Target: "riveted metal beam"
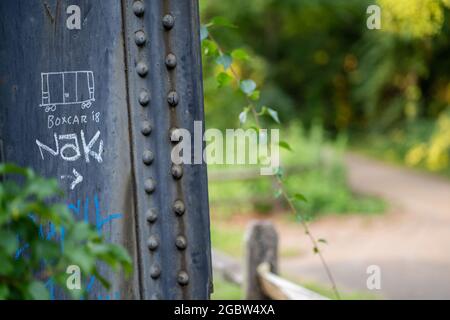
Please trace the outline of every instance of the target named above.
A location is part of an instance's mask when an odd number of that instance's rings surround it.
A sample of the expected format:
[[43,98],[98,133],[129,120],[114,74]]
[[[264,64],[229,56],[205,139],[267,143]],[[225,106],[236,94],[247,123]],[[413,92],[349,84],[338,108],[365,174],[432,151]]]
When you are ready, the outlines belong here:
[[[2,159],[31,167],[45,176],[58,178],[66,193],[65,200],[76,217],[93,223],[106,240],[126,246],[133,259],[136,270],[130,280],[102,266],[101,273],[113,285],[109,291],[102,288],[96,279],[86,279],[91,299],[206,299],[211,293],[211,274],[207,180],[205,165],[174,164],[171,160],[171,151],[176,144],[173,139],[182,127],[193,133],[195,121],[204,121],[203,106],[198,8],[197,0],[90,0],[78,1],[82,14],[80,29],[69,28],[67,8],[73,2],[68,0],[29,1],[25,0],[1,0],[0,5],[0,133]],[[73,172],[83,176],[82,183],[73,185],[76,175],[72,179],[67,175]],[[64,294],[56,288],[54,298],[64,298]]]
[[[209,212],[207,198],[207,184],[206,169],[204,165],[172,164],[171,157],[173,128],[185,128],[193,133],[194,121],[203,121],[203,110],[198,11],[197,1],[170,0],[148,1],[123,0],[127,56],[133,152],[144,155],[135,158],[134,166],[138,213],[136,217],[141,276],[141,294],[143,298],[166,298],[171,299],[208,298],[211,290],[211,274],[209,232]],[[148,135],[143,135],[139,127],[143,120],[153,127]]]

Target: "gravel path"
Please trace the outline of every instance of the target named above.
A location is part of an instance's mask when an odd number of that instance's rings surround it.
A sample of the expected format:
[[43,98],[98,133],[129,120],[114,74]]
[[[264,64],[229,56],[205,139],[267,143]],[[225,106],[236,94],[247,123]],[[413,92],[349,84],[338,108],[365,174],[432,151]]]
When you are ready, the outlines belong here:
[[[350,183],[355,192],[377,195],[387,200],[390,204],[390,212],[383,215],[327,217],[312,224],[311,228],[316,237],[325,238],[329,244],[320,245],[341,290],[346,291],[356,290],[380,295],[388,299],[450,299],[450,182],[444,179],[393,166],[355,154],[349,154],[346,158]],[[282,223],[277,223],[281,236],[281,244],[292,247],[293,240],[302,255],[282,259],[281,271],[286,274],[305,281],[311,280],[326,283],[326,278],[317,257],[311,252],[311,247],[305,236],[298,240],[299,229]],[[368,275],[366,271],[369,265],[378,265],[381,271],[381,290],[367,290],[366,282]]]

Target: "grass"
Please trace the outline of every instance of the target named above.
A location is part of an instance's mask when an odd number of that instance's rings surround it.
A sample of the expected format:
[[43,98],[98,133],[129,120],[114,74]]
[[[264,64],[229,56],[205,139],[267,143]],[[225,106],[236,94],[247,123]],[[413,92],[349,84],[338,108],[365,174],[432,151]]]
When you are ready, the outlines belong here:
[[[346,292],[341,290],[340,293],[342,300],[379,300],[383,298],[378,295],[364,292],[354,291],[350,292]],[[314,282],[306,282],[301,284],[302,286],[323,296],[327,297],[331,299],[335,299],[334,294],[331,288],[322,285]]]
[[[234,226],[228,223],[224,223],[219,221],[215,221],[211,225],[211,238],[212,246],[217,249],[231,256],[238,258],[242,257],[244,254],[244,247],[243,247],[245,231],[241,226]],[[300,254],[298,248],[288,247],[281,247],[279,253],[280,257],[285,258],[294,257]]]
[[[284,179],[289,194],[301,193],[307,198],[307,202],[297,203],[298,210],[311,219],[324,214],[345,214],[349,213],[368,214],[381,213],[386,210],[386,203],[378,198],[358,195],[351,191],[347,181],[347,175],[343,161],[343,153],[346,147],[346,140],[341,138],[334,142],[327,141],[321,126],[317,125],[307,131],[298,124],[284,130],[286,137],[280,138],[289,141],[294,152],[281,149],[281,158],[284,166],[287,170]],[[210,180],[209,188],[211,207],[221,215],[227,216],[252,212],[265,213],[287,210],[287,205],[281,199],[277,198],[272,179],[266,176],[257,175],[242,181],[238,175],[234,179],[222,181]],[[212,177],[222,171],[222,175],[226,177],[229,167],[215,166],[209,168]],[[246,168],[255,170],[255,166]]]
[[239,300],[243,299],[243,294],[242,290],[239,286],[226,281],[222,278],[219,276],[215,276],[214,281],[214,291],[210,298],[213,300]]
[[218,223],[211,223],[211,238],[212,246],[218,249],[223,252],[235,257],[243,257],[243,249],[244,229],[239,227],[235,227]]

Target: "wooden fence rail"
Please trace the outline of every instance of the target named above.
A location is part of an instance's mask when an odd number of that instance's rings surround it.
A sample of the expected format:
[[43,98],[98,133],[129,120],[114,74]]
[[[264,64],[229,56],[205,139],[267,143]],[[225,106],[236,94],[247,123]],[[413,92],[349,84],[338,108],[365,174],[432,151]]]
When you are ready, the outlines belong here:
[[267,221],[256,221],[251,223],[246,233],[245,240],[245,259],[244,268],[234,259],[220,252],[213,251],[213,264],[214,272],[221,275],[225,280],[244,287],[245,300],[264,300],[268,299],[277,300],[327,300],[328,298],[289,281],[283,278],[278,275],[278,235],[272,223]]

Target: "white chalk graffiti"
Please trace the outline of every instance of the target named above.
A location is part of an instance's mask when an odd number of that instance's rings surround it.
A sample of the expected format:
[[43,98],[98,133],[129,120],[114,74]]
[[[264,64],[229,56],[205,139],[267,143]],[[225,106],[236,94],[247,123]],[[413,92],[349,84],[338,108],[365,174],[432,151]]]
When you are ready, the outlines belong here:
[[81,174],[80,175],[76,169],[73,169],[73,176],[71,175],[65,175],[61,176],[61,180],[68,179],[69,179],[73,180],[70,187],[71,190],[74,190],[77,185],[82,182],[83,182],[83,177]]
[[41,73],[42,90],[41,95],[42,102],[39,107],[45,107],[45,112],[55,111],[58,105],[72,105],[76,104],[81,105],[82,109],[90,108],[95,99],[95,83],[93,71],[67,71],[65,72],[55,72]]
[[[81,141],[83,150],[80,149],[78,135],[74,133],[72,134],[64,134],[58,136],[55,132],[53,137],[56,146],[52,148],[38,140],[35,141],[39,149],[43,161],[44,159],[44,150],[54,157],[61,156],[62,160],[72,162],[81,158],[81,152],[83,151],[86,163],[90,163],[90,157],[92,157],[99,163],[103,162],[102,154],[103,152],[103,141],[100,137],[100,130],[87,142],[84,131],[82,129],[80,132]],[[60,149],[60,142],[65,141],[63,140],[70,141],[73,143],[66,142]],[[98,140],[98,150],[96,153],[93,149]]]
[[[79,106],[83,109],[90,109],[95,99],[95,83],[93,71],[65,71],[61,72],[47,72],[41,73],[41,102],[38,109],[43,109],[46,113],[47,129],[61,128],[70,132],[51,133],[50,142],[36,139],[36,143],[40,153],[42,160],[46,161],[50,158],[71,162],[81,161],[87,163],[96,162],[100,164],[103,160],[104,143],[99,130],[91,137],[87,137],[85,131],[75,128],[80,126],[85,127],[89,124],[97,125],[101,124],[101,112],[87,110],[79,112]],[[74,190],[84,182],[84,177],[74,168],[71,173],[60,175],[60,179],[69,182],[70,190]],[[60,106],[65,108],[56,114],[52,113]]]

